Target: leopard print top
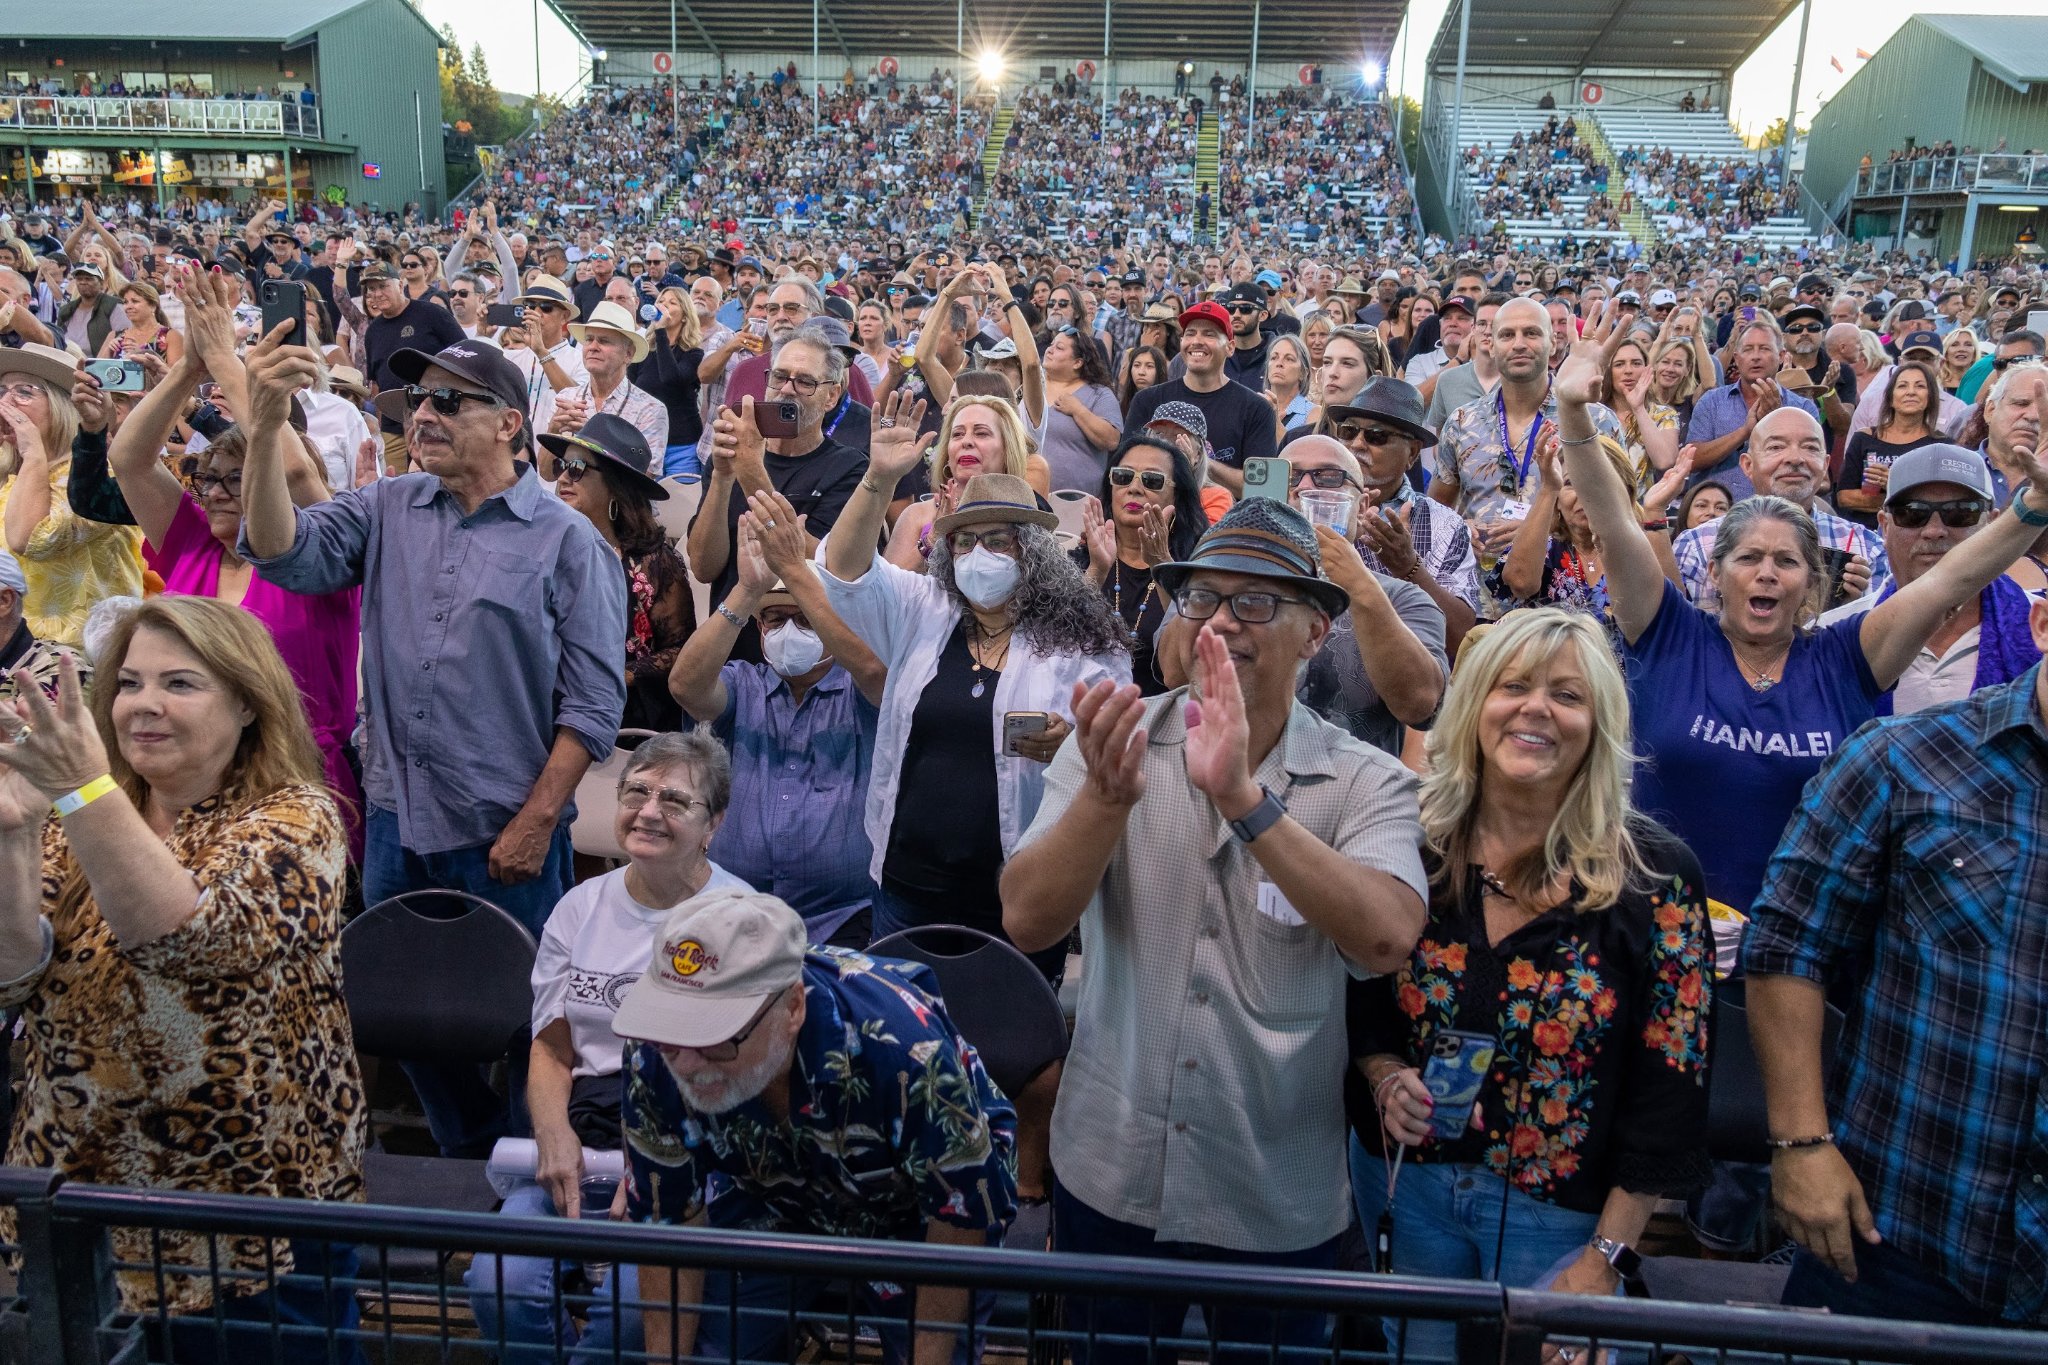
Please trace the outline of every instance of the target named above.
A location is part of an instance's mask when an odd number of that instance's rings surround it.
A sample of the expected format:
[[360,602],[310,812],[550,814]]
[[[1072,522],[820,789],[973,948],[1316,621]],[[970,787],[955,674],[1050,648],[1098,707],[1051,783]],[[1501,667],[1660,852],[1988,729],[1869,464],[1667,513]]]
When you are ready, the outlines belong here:
[[[57,819],[44,826],[43,907],[55,930],[53,957],[40,975],[0,995],[0,1005],[24,1005],[24,1093],[5,1157],[10,1164],[61,1169],[70,1179],[125,1186],[359,1202],[368,1113],[343,995],[339,948],[346,842],[339,811],[325,789],[293,785],[260,797],[220,794],[182,813],[166,843],[202,888],[196,913],[174,933],[131,949],[119,945],[88,891],[63,907],[59,894],[77,863]],[[164,1264],[199,1267],[198,1275],[166,1274],[163,1306],[174,1312],[203,1311],[213,1303],[204,1236],[166,1233],[160,1239]],[[257,1280],[226,1280],[227,1292],[257,1292],[268,1256],[280,1275],[292,1266],[286,1242],[245,1237],[220,1239],[221,1269],[259,1271]],[[117,1276],[125,1311],[154,1312],[159,1301],[152,1273],[123,1271]],[[150,1234],[117,1228],[112,1237],[116,1261],[146,1264],[153,1260]],[[0,1235],[14,1237],[10,1210]]]

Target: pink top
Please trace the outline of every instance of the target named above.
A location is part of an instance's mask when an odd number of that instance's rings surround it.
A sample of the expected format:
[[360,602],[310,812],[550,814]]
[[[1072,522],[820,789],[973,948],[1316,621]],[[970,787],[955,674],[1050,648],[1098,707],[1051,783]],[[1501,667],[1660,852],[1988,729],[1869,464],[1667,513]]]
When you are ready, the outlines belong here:
[[[267,627],[301,692],[310,726],[323,755],[328,783],[342,801],[353,860],[360,860],[362,794],[343,751],[356,723],[360,588],[315,596],[295,593],[270,583],[259,575],[252,575],[241,605]],[[145,564],[164,580],[166,594],[217,597],[224,548],[212,533],[204,509],[187,493],[173,517],[160,550],[145,542]]]

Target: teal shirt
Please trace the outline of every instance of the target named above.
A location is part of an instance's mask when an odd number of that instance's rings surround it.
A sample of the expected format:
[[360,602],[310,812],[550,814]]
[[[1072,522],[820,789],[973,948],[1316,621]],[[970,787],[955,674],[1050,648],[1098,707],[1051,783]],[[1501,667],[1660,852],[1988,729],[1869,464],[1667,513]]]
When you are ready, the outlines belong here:
[[1974,403],[1982,387],[1993,373],[1993,356],[1988,354],[1979,358],[1965,373],[1956,390],[1956,396],[1965,403]]

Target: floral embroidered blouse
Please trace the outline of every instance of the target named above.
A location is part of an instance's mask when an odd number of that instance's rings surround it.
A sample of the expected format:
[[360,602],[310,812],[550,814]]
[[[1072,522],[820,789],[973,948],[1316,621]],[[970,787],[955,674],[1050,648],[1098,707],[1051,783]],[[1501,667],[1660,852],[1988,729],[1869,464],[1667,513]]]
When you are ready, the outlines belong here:
[[[261,796],[218,794],[181,813],[166,843],[201,888],[197,910],[184,925],[146,944],[123,945],[102,917],[57,819],[43,828],[43,910],[53,924],[53,952],[45,966],[0,992],[0,1007],[23,1006],[24,1093],[5,1157],[10,1165],[60,1170],[72,1180],[138,1187],[329,1201],[360,1201],[368,1114],[343,995],[339,946],[347,845],[339,811],[324,787],[288,786]],[[224,1281],[229,1293],[254,1293],[268,1267],[285,1274],[293,1267],[288,1244],[255,1235],[220,1238],[221,1269],[259,1272],[249,1279]],[[161,1300],[171,1312],[197,1312],[212,1305],[212,1278],[203,1273],[166,1275]],[[150,1312],[160,1301],[157,1281],[147,1268],[116,1275],[123,1309]],[[160,1253],[166,1265],[209,1266],[203,1235],[165,1232]],[[153,1260],[150,1234],[140,1228],[113,1231],[115,1260],[145,1267]],[[12,1211],[0,1216],[0,1235],[14,1242]]]
[[[1605,910],[1580,914],[1568,900],[1491,946],[1486,933],[1477,868],[1468,869],[1461,888],[1434,885],[1428,922],[1408,964],[1390,978],[1352,983],[1348,1010],[1354,1056],[1393,1052],[1419,1065],[1435,1032],[1449,1028],[1494,1037],[1497,1048],[1477,1103],[1482,1123],[1451,1140],[1428,1139],[1408,1160],[1482,1165],[1538,1199],[1583,1212],[1598,1212],[1612,1187],[1671,1198],[1702,1187],[1708,1175],[1706,1058],[1712,953],[1700,866],[1688,848],[1662,831],[1638,826],[1638,839],[1653,876]],[[1355,1124],[1369,1151],[1382,1151],[1376,1121]]]

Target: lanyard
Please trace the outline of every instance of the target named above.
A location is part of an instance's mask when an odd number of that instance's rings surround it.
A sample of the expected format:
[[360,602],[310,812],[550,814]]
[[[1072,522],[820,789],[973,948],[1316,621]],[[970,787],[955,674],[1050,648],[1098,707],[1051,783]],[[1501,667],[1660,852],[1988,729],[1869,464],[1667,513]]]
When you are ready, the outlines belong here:
[[1503,456],[1516,473],[1516,496],[1520,496],[1520,491],[1526,481],[1544,419],[1540,405],[1536,415],[1529,428],[1523,452],[1518,461],[1513,452],[1505,408],[1504,386],[1496,390],[1496,405]]

